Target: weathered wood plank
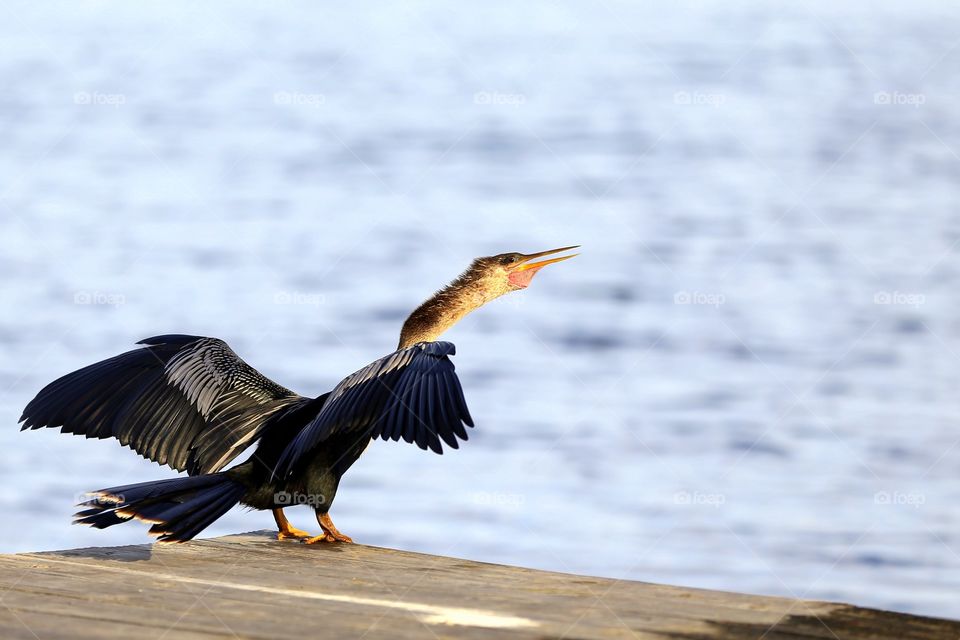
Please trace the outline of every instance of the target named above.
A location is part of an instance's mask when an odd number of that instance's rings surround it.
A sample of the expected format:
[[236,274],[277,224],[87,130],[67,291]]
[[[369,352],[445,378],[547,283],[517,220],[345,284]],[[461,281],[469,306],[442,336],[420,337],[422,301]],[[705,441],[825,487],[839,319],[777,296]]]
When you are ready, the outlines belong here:
[[704,638],[825,639],[960,640],[960,623],[828,603],[746,595],[552,573],[358,545],[304,545],[294,542],[278,542],[264,532],[165,546],[144,545],[0,556],[0,635],[4,638],[272,638],[297,636],[354,638],[487,637],[503,635],[519,638]]

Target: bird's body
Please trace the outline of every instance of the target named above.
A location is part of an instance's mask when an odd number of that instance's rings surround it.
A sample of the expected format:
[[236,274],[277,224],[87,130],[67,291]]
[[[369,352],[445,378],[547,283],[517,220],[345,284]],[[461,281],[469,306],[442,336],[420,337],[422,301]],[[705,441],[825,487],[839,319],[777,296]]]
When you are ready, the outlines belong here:
[[[52,427],[91,438],[114,437],[147,458],[191,474],[187,477],[108,488],[92,493],[75,522],[103,528],[135,518],[152,524],[151,533],[163,541],[188,541],[236,504],[273,512],[282,538],[307,538],[307,542],[351,540],[335,528],[328,514],[342,477],[374,438],[402,440],[442,454],[442,443],[453,448],[468,437],[465,426],[473,426],[450,356],[454,354],[453,344],[435,339],[470,311],[503,294],[526,287],[538,268],[570,256],[530,263],[531,259],[573,247],[534,254],[509,254],[477,259],[465,273],[416,309],[403,325],[398,350],[349,375],[330,392],[314,398],[300,396],[260,375],[219,339],[182,335],[159,336],[142,341],[145,346],[66,375],[44,388],[23,412],[23,429]],[[290,526],[281,509],[302,503],[314,509],[324,534],[313,537]],[[224,471],[223,467],[253,443],[257,446],[248,460]]]

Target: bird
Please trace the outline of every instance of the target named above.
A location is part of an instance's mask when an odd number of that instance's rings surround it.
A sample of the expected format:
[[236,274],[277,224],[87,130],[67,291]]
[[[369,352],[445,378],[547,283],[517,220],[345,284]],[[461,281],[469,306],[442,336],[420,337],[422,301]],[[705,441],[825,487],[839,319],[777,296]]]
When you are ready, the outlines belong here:
[[[185,542],[193,538],[237,504],[273,513],[280,539],[308,543],[350,543],[353,539],[337,530],[329,513],[342,477],[374,439],[404,441],[439,454],[469,438],[466,428],[474,426],[453,361],[455,345],[437,339],[470,312],[503,295],[527,288],[539,269],[579,254],[554,255],[576,249],[579,245],[526,254],[514,252],[476,258],[464,272],[416,308],[403,322],[397,349],[345,377],[330,391],[316,397],[304,397],[270,380],[241,359],[222,339],[178,334],[161,335],[141,340],[137,348],[70,373],[46,385],[23,410],[20,431],[48,428],[96,439],[113,438],[148,459],[188,475],[113,487],[86,493],[73,522],[102,529],[137,519],[150,525],[148,533],[161,543]],[[313,507],[321,532],[318,536],[291,526],[283,508],[299,505]],[[255,444],[255,451],[246,461],[224,469],[232,460]]]

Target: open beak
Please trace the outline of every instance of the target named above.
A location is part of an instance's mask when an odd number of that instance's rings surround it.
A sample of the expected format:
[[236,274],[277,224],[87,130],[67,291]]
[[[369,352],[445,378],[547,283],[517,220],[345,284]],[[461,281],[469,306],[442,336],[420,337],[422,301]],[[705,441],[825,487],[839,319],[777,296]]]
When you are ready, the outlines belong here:
[[530,262],[537,258],[544,257],[577,248],[581,245],[575,245],[541,252],[532,254],[525,254],[519,264],[511,270],[515,272],[531,270],[537,270],[549,264],[559,262],[574,257],[580,254],[572,254],[535,262]]

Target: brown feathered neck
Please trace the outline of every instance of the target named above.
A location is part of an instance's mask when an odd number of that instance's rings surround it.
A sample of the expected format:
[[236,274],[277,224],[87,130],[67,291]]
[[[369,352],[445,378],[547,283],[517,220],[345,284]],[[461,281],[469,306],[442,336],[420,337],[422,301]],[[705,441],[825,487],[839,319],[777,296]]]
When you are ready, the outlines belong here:
[[469,313],[493,299],[510,291],[512,288],[506,278],[484,259],[478,259],[465,271],[453,281],[415,309],[406,320],[401,331],[398,349],[406,348],[418,342],[433,341]]

